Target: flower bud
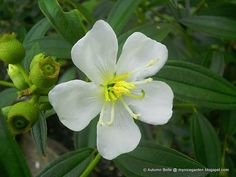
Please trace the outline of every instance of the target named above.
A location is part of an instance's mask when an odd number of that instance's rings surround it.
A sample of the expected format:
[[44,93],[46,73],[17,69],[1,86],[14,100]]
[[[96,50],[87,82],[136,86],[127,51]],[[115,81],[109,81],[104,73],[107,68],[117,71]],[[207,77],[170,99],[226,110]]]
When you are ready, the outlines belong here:
[[16,39],[16,35],[13,33],[11,34],[6,34],[0,35],[0,59],[9,64],[13,64],[20,63],[23,59],[25,55],[25,51],[23,47],[22,43],[21,43]]
[[8,65],[8,69],[7,71],[9,76],[13,82],[16,87],[17,88],[21,90],[27,88],[28,86],[25,80],[23,75],[20,70],[16,65],[10,64]]
[[17,103],[11,107],[8,113],[7,120],[9,127],[13,134],[17,134],[24,133],[30,130],[32,126],[38,118],[39,112],[38,110],[32,103],[28,102],[21,102]]
[[30,76],[31,82],[39,88],[48,88],[54,85],[56,82],[57,81],[60,69],[60,64],[55,61],[53,57],[47,56],[46,56],[43,54],[37,54],[33,59],[30,66]]

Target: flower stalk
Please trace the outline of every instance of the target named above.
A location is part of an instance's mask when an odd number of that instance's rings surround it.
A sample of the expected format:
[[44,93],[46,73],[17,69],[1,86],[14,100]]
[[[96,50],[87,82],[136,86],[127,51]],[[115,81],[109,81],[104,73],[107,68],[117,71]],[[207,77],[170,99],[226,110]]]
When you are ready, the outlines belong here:
[[13,83],[1,80],[0,81],[0,85],[2,86],[15,88],[14,84]]
[[98,153],[97,154],[93,160],[92,162],[91,160],[91,162],[80,176],[81,177],[87,177],[96,166],[101,159],[101,155]]

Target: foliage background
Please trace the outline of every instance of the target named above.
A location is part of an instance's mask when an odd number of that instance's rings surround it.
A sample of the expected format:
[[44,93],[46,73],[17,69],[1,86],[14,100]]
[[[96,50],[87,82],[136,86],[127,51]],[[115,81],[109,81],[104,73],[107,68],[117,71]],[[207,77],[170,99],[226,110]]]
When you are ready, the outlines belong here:
[[[49,1],[45,0],[34,1],[26,0],[0,0],[0,33],[15,32],[24,45],[26,53],[24,64],[27,69],[33,56],[39,52],[43,52],[61,59],[62,67],[58,83],[78,78],[86,79],[84,75],[74,67],[70,59],[70,50],[75,41],[82,37],[98,19],[104,19],[110,23],[118,36],[120,49],[128,36],[135,31],[139,31],[154,39],[163,43],[168,47],[169,57],[167,65],[154,77],[158,80],[162,80],[168,83],[174,91],[175,95],[174,113],[170,122],[163,126],[151,126],[138,122],[142,132],[142,143],[134,152],[119,157],[112,162],[104,161],[100,164],[93,174],[95,176],[164,176],[160,173],[145,173],[142,169],[147,167],[193,168],[229,168],[229,173],[211,173],[207,176],[224,176],[235,177],[236,151],[236,141],[235,137],[236,127],[236,44],[236,1],[230,0],[168,0],[62,0],[58,1],[54,0]],[[61,125],[52,109],[42,113],[41,117],[32,130],[32,136],[38,149],[42,154],[46,154],[47,125],[48,125],[48,135],[66,146],[71,152],[61,157],[42,170],[37,176],[78,176],[93,157],[94,148],[96,144],[95,139],[95,120],[84,131],[72,133]],[[6,176],[14,176],[13,170],[19,176],[30,176],[23,156],[18,146],[7,131],[5,122],[1,119],[0,130],[0,172]],[[0,87],[0,107],[4,107],[13,103],[16,98],[16,89]],[[7,66],[0,60],[0,80],[9,80],[6,71]],[[206,173],[191,173],[191,176],[206,176]],[[6,144],[13,153],[6,154]],[[177,176],[173,173],[165,173],[166,176]],[[8,161],[4,160],[6,155],[10,157]]]

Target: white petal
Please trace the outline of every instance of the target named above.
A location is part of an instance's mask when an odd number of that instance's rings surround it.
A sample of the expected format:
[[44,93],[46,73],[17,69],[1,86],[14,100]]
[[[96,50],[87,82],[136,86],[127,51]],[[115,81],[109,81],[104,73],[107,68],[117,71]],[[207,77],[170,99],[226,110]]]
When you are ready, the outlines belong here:
[[57,114],[60,120],[64,125],[70,129],[75,131],[79,131],[86,127],[89,123],[101,110],[104,98],[103,97],[103,93],[101,89],[93,83],[89,83],[79,80],[74,80],[72,81],[66,82],[55,86],[49,93],[49,100]]
[[[101,126],[98,122],[97,129],[97,145],[99,153],[105,158],[109,160],[113,159],[120,155],[121,154],[129,152],[135,149],[140,141],[141,135],[139,128],[138,128],[133,119],[129,114],[119,102],[116,103],[115,112],[115,118],[113,123],[111,126],[105,125]],[[110,119],[111,105],[108,105],[104,114],[104,119],[105,121],[109,121]]]
[[127,98],[127,102],[131,105],[132,110],[136,113],[141,115],[140,120],[147,123],[155,125],[159,125],[164,124],[168,122],[172,115],[173,99],[174,96],[172,91],[170,87],[165,83],[160,81],[153,81],[153,82],[141,85],[139,87],[140,91],[142,88],[145,92],[145,97],[142,99],[135,99]]
[[[136,32],[129,36],[125,43],[120,57],[117,64],[117,73],[120,74],[128,72],[136,71],[133,75],[131,80],[136,80],[145,78],[145,77],[153,75],[160,70],[167,60],[168,55],[168,51],[165,45],[162,44],[156,41],[149,38],[143,34],[139,32]],[[151,66],[147,67],[147,65],[151,62],[155,63]]]
[[118,44],[116,36],[109,24],[102,20],[96,22],[91,30],[73,46],[71,53],[74,64],[82,71],[86,74],[88,78],[97,83],[101,83],[105,80],[110,80],[115,72],[115,66],[118,48]]

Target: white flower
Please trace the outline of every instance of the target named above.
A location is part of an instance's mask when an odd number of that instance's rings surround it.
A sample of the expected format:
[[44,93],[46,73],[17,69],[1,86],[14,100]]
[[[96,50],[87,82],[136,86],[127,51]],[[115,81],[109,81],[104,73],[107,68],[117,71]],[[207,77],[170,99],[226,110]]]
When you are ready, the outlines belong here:
[[90,122],[94,118],[100,113],[99,120],[97,126],[97,147],[100,154],[107,159],[113,159],[123,153],[129,152],[135,149],[139,142],[141,137],[140,130],[133,120],[136,119],[153,125],[166,124],[172,115],[173,93],[170,87],[162,81],[154,81],[150,78],[145,79],[146,77],[151,76],[158,72],[167,60],[168,52],[164,45],[149,38],[142,33],[136,32],[129,36],[125,43],[118,61],[116,60],[118,51],[118,44],[116,36],[109,24],[102,20],[98,20],[94,25],[92,29],[81,39],[73,46],[71,53],[74,64],[87,75],[91,82],[87,82],[80,80],[73,80],[56,86],[49,92],[49,99],[61,122],[70,129],[75,131],[79,131],[85,128]]

